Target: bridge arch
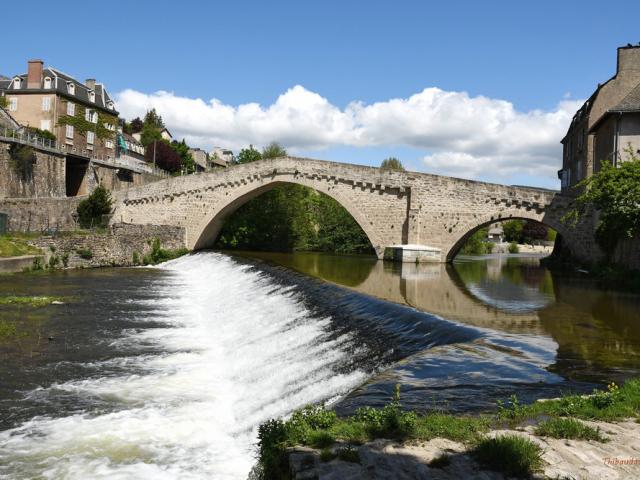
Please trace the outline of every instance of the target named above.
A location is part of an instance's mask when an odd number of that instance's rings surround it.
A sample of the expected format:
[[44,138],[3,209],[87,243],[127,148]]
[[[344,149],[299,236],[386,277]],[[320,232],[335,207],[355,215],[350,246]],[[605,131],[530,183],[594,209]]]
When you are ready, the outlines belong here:
[[265,180],[258,185],[252,184],[243,185],[226,192],[224,199],[213,206],[192,233],[192,238],[187,240],[193,245],[193,249],[197,250],[213,246],[226,220],[239,208],[251,200],[279,186],[288,185],[301,185],[327,195],[339,203],[347,211],[363,230],[380,259],[384,252],[384,245],[377,232],[353,201],[325,182],[312,182],[303,177],[294,175],[284,179],[275,176]]
[[543,213],[538,213],[534,210],[518,209],[504,211],[503,210],[490,215],[481,215],[461,226],[458,230],[446,252],[446,262],[452,261],[464,245],[468,238],[481,228],[485,227],[498,222],[504,222],[512,220],[530,220],[542,224],[555,230],[560,236],[564,236],[568,234],[567,226],[557,219]]

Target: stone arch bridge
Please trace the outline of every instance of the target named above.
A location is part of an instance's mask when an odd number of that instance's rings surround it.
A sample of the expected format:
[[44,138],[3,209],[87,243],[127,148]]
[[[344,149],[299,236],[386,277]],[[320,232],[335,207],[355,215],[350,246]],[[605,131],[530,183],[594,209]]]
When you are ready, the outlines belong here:
[[514,218],[535,220],[556,229],[563,239],[563,245],[578,257],[591,258],[595,251],[591,224],[569,229],[561,220],[572,200],[553,191],[519,186],[508,186],[421,173],[386,171],[378,168],[293,157],[283,157],[234,166],[212,172],[171,178],[115,194],[116,205],[111,222],[181,226],[185,229],[185,246],[196,250],[212,246],[226,218],[244,203],[276,186],[289,183],[310,187],[335,199],[349,212],[365,232],[380,259],[388,247],[395,247],[396,258],[414,261],[417,254],[421,260],[451,261],[468,236],[480,227],[496,221]]

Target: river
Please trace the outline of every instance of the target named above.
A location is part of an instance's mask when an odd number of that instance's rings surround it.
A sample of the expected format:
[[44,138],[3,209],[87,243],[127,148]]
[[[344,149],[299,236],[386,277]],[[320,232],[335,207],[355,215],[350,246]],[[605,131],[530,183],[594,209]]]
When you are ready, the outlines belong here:
[[532,256],[459,257],[453,265],[390,264],[366,257],[297,253],[293,254],[200,252],[151,268],[103,269],[0,277],[0,294],[63,296],[65,304],[42,307],[0,306],[0,321],[15,326],[15,335],[0,340],[0,478],[244,479],[255,461],[256,428],[262,422],[314,402],[327,402],[344,415],[363,405],[385,405],[395,384],[400,382],[403,405],[420,410],[485,411],[515,392],[523,401],[553,395],[569,389],[587,391],[604,382],[637,376],[640,368],[640,295],[602,291],[587,277],[553,275]]

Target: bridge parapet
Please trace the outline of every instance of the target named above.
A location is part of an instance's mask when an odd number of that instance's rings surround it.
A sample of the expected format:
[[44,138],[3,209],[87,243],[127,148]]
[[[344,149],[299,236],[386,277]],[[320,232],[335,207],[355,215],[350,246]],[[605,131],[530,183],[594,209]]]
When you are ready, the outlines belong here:
[[278,185],[289,183],[303,185],[329,195],[345,207],[366,233],[381,259],[387,246],[414,244],[441,251],[440,260],[450,260],[467,237],[476,229],[488,223],[513,218],[521,218],[539,221],[557,230],[572,243],[574,238],[588,238],[582,230],[577,234],[568,230],[560,220],[572,200],[552,191],[527,187],[509,186],[413,172],[384,171],[379,168],[292,157],[285,157],[229,167],[224,170],[172,178],[117,193],[114,222],[163,224],[185,227],[188,247],[197,249],[212,246],[226,218],[244,203]]

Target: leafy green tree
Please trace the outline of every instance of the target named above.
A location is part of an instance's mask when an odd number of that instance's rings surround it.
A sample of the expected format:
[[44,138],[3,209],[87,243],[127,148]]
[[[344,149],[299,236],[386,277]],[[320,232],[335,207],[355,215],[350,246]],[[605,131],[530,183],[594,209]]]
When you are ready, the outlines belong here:
[[132,134],[141,132],[144,126],[144,122],[138,117],[135,117],[130,123],[130,133]]
[[406,171],[402,164],[400,160],[394,157],[390,157],[383,160],[380,167],[382,170],[397,171]]
[[79,223],[82,228],[90,228],[102,224],[102,217],[111,213],[113,203],[110,192],[106,188],[101,185],[99,185],[89,196],[78,204],[77,210]]
[[5,109],[8,108],[8,100],[5,95],[0,95],[0,107]]
[[171,144],[171,146],[180,158],[180,162],[182,170],[187,174],[194,173],[196,169],[195,162],[192,155],[189,150],[189,148],[184,139],[180,142],[174,141]]
[[640,160],[629,145],[626,151],[631,159],[616,167],[611,162],[603,161],[601,168],[598,172],[577,184],[576,188],[583,192],[576,198],[576,208],[569,212],[564,218],[565,222],[574,224],[592,209],[596,209],[600,212],[598,225],[596,231],[596,239],[598,243],[607,254],[612,254],[620,238],[632,238],[640,235]]
[[258,161],[262,159],[262,154],[251,145],[250,144],[249,148],[241,150],[236,157],[236,162],[240,164],[253,162]]
[[151,124],[144,124],[141,134],[141,141],[142,145],[148,148],[154,141],[159,142],[163,140],[161,134],[160,130],[155,126]]
[[460,253],[467,255],[479,255],[489,253],[493,250],[493,244],[487,241],[488,235],[488,227],[484,227],[479,229],[469,236],[460,251]]
[[502,225],[504,235],[506,242],[521,242],[522,237],[522,233],[525,222],[522,220],[508,220],[510,221],[505,221]]
[[263,148],[262,155],[262,159],[270,159],[287,156],[287,151],[280,145],[276,142],[271,142],[270,144]]
[[147,111],[145,115],[143,125],[150,125],[160,130],[165,127],[162,117],[156,112],[155,108],[150,109],[152,110]]

